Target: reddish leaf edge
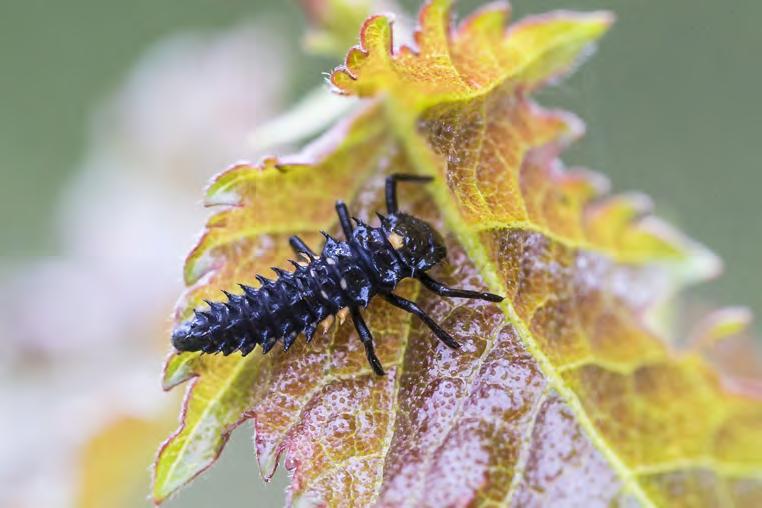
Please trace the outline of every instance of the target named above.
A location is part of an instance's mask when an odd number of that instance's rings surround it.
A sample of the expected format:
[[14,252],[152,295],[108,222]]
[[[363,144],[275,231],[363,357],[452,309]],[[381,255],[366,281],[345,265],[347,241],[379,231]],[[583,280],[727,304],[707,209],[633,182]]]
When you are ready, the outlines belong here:
[[[496,12],[503,15],[503,38],[508,38],[514,33],[529,26],[545,23],[552,20],[569,18],[586,19],[596,18],[602,22],[607,31],[617,20],[616,14],[608,10],[578,11],[566,9],[557,9],[524,17],[511,23],[512,7],[508,0],[498,0],[477,8],[458,23],[453,23],[452,6],[456,0],[425,0],[418,13],[417,22],[412,35],[414,45],[402,44],[395,51],[394,42],[394,31],[395,16],[391,13],[376,14],[368,17],[360,28],[359,42],[349,49],[342,64],[334,68],[328,79],[332,91],[338,95],[349,96],[354,95],[342,89],[336,80],[337,75],[342,75],[356,82],[359,78],[352,70],[352,62],[366,59],[370,54],[368,42],[368,33],[371,26],[378,21],[387,22],[389,36],[386,52],[391,59],[403,55],[421,55],[418,47],[423,31],[423,25],[426,17],[435,4],[441,2],[446,13],[447,21],[447,38],[451,40],[464,34],[479,17],[489,12]],[[581,54],[569,68],[561,69],[541,82],[536,83],[530,89],[541,87],[571,73],[588,59],[596,51],[596,44],[591,44],[585,53]],[[493,86],[473,88],[473,95],[480,95],[490,90]]]
[[[185,419],[194,387],[200,378],[199,374],[193,374],[184,380],[177,383],[189,382],[184,394],[178,419],[179,423],[178,428],[169,435],[160,445],[156,453],[150,470],[151,474],[151,485],[155,485],[158,461],[162,454],[174,439],[182,433],[185,428]],[[151,500],[154,506],[158,507],[163,503],[172,498],[185,487],[186,487],[195,479],[203,474],[215,465],[225,447],[233,431],[246,421],[252,417],[244,414],[241,419],[229,426],[220,434],[221,442],[219,448],[211,460],[178,488],[163,496],[158,496],[152,491],[151,496]],[[174,386],[165,389],[165,391],[171,390]]]

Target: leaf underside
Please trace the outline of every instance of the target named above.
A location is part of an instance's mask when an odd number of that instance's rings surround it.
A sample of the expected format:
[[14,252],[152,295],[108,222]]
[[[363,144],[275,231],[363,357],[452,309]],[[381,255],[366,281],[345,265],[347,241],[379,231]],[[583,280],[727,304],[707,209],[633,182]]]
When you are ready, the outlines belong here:
[[288,269],[288,235],[298,234],[318,250],[321,228],[338,234],[333,200],[346,200],[353,214],[370,223],[383,207],[383,177],[392,171],[435,175],[427,187],[407,185],[400,190],[403,209],[430,220],[447,236],[448,262],[431,273],[450,285],[506,294],[503,304],[442,299],[407,281],[397,292],[416,301],[464,346],[457,352],[441,346],[424,326],[380,300],[364,311],[388,375],[379,378],[371,372],[351,322],[337,327],[307,343],[299,339],[289,352],[222,357],[184,353],[169,357],[164,381],[167,388],[189,380],[181,426],[162,446],[155,468],[154,497],[159,502],[213,463],[232,429],[249,418],[254,424],[256,453],[264,476],[270,478],[280,458],[293,475],[288,501],[332,505],[576,505],[630,503],[635,505],[754,506],[762,497],[762,402],[753,395],[731,393],[698,354],[676,352],[674,345],[660,337],[650,320],[665,300],[686,284],[712,276],[718,265],[712,254],[649,214],[647,200],[637,195],[607,196],[604,178],[586,170],[564,168],[558,154],[582,133],[582,123],[570,113],[542,109],[530,97],[538,87],[567,75],[612,22],[609,13],[551,13],[522,20],[506,29],[508,7],[492,3],[453,29],[449,22],[449,2],[434,0],[422,9],[415,47],[392,50],[392,29],[387,17],[370,17],[361,28],[361,45],[349,52],[345,65],[334,72],[332,82],[340,93],[376,98],[297,157],[232,168],[218,177],[208,189],[207,204],[220,207],[185,264],[187,289],[175,316],[180,322],[206,298],[219,299],[219,289],[236,290],[236,283],[257,284],[253,276],[274,266]]

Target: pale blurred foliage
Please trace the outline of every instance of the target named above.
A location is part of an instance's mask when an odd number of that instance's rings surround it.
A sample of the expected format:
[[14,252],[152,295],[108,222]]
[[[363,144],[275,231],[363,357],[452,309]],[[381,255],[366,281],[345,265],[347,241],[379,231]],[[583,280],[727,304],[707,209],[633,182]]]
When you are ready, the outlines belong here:
[[[62,198],[57,218],[61,237],[61,255],[53,259],[41,259],[7,269],[0,291],[0,328],[5,344],[0,369],[0,507],[72,506],[79,474],[77,467],[80,450],[92,435],[125,415],[141,418],[165,418],[171,412],[168,429],[176,425],[176,398],[160,392],[159,370],[167,350],[170,308],[182,288],[181,264],[208,213],[199,205],[207,179],[238,159],[258,159],[246,138],[257,123],[273,115],[285,90],[289,63],[278,35],[263,25],[239,27],[223,33],[179,35],[158,44],[138,64],[119,91],[96,114],[81,172]],[[147,496],[148,462],[134,474],[144,476]]]

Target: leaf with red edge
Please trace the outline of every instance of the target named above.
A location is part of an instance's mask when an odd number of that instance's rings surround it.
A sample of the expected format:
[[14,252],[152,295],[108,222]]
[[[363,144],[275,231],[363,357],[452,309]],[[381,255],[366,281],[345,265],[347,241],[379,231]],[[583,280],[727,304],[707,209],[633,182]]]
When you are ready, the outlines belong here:
[[409,280],[399,287],[400,294],[414,300],[464,344],[458,352],[444,348],[417,320],[379,300],[364,312],[388,375],[379,378],[369,369],[356,333],[348,322],[306,344],[299,340],[289,352],[224,357],[177,354],[168,360],[165,383],[168,387],[190,379],[181,428],[166,443],[157,459],[154,495],[158,502],[214,462],[231,429],[247,418],[254,422],[256,452],[265,478],[270,477],[281,457],[292,474],[289,501],[325,505],[573,505],[606,504],[713,506],[755,506],[762,498],[762,400],[760,393],[733,393],[700,354],[681,354],[654,328],[652,317],[683,285],[713,276],[720,264],[711,253],[650,214],[650,202],[641,195],[607,196],[605,179],[586,170],[565,168],[558,155],[583,132],[582,122],[569,113],[543,109],[530,98],[535,90],[568,74],[612,23],[610,14],[557,12],[528,18],[503,29],[510,11],[503,4],[492,4],[452,28],[448,2],[433,0],[422,9],[415,47],[393,49],[391,23],[385,16],[370,17],[361,28],[361,45],[349,52],[345,65],[332,74],[332,83],[341,93],[375,98],[363,112],[347,120],[298,157],[233,168],[214,180],[206,203],[220,207],[185,265],[187,289],[175,318],[180,323],[205,298],[214,298],[273,266],[287,268],[289,234],[300,234],[316,249],[321,228],[338,233],[332,201],[343,198],[355,216],[370,222],[383,205],[383,178],[393,171],[435,176],[427,187],[406,185],[401,192],[402,208],[432,222],[446,237],[450,260],[431,273],[448,284],[507,295],[501,304],[438,298]]

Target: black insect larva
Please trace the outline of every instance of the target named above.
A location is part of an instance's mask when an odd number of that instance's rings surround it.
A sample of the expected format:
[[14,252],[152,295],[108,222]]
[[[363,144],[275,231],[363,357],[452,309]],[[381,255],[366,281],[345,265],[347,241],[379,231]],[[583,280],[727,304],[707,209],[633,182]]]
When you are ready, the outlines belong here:
[[330,324],[337,313],[342,320],[349,313],[365,349],[369,363],[377,374],[383,375],[384,371],[374,351],[372,335],[361,315],[360,309],[365,308],[374,296],[380,295],[390,303],[420,318],[443,343],[452,348],[458,348],[459,344],[433,321],[418,305],[397,295],[392,292],[403,278],[416,277],[426,288],[442,296],[466,298],[500,302],[503,298],[497,295],[447,287],[426,274],[427,270],[444,259],[447,254],[443,238],[425,221],[397,211],[396,183],[400,181],[428,182],[430,177],[402,174],[395,174],[386,178],[386,201],[388,216],[378,214],[382,227],[372,227],[356,219],[353,228],[346,205],[338,200],[336,209],[346,241],[339,241],[324,232],[326,242],[319,257],[297,235],[290,238],[291,246],[304,262],[291,261],[295,268],[293,273],[273,267],[278,279],[272,281],[258,275],[259,288],[242,285],[243,295],[226,293],[228,302],[207,302],[211,308],[205,311],[195,311],[195,316],[177,327],[172,334],[173,345],[179,351],[221,352],[226,355],[238,351],[247,356],[259,343],[266,354],[280,338],[286,351],[300,332],[304,332],[307,342],[311,340],[319,324]]

